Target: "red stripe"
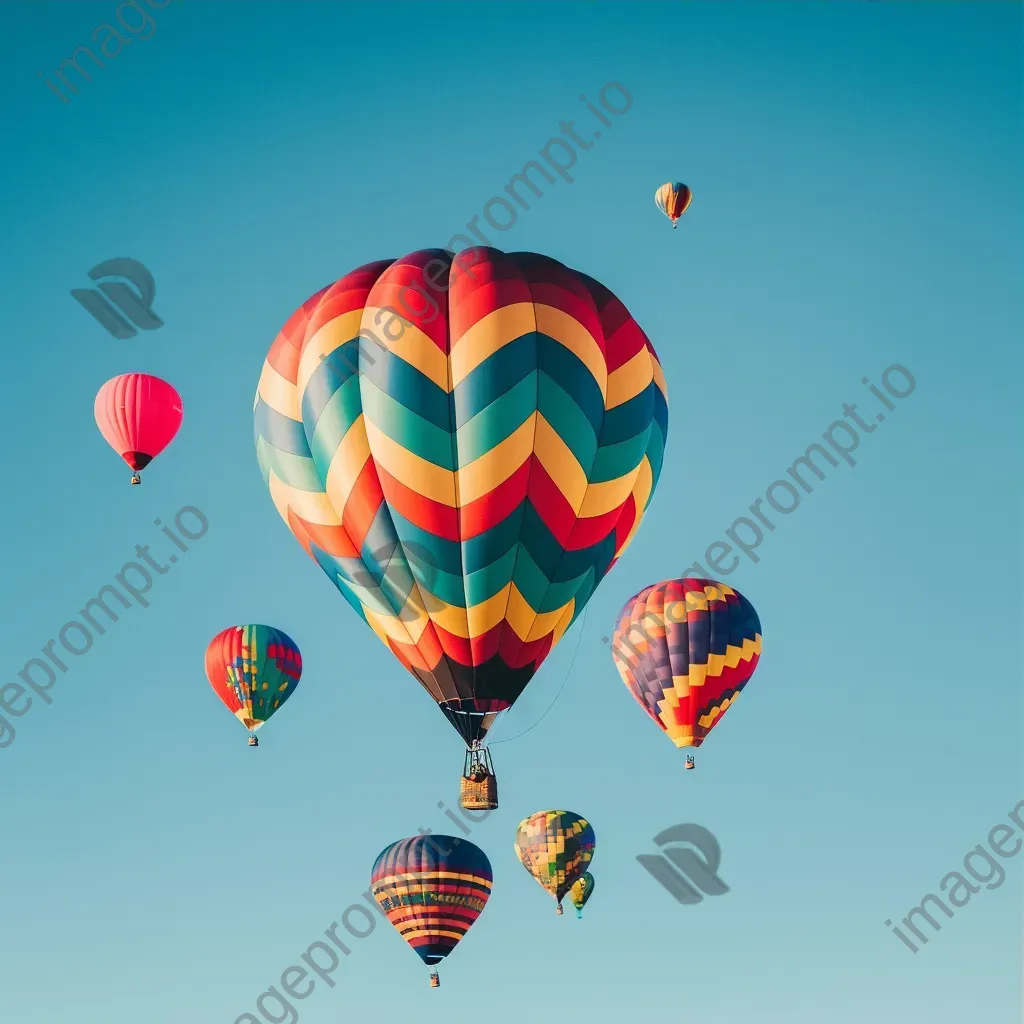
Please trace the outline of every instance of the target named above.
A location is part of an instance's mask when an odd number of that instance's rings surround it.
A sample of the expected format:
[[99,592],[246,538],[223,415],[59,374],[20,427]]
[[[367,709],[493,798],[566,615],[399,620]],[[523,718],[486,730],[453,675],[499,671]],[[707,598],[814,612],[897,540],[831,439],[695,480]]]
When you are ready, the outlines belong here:
[[498,654],[504,624],[504,619],[482,635],[470,639],[470,648],[472,660],[469,664],[476,665],[484,664]]
[[384,499],[376,465],[372,457],[367,459],[360,471],[343,509],[342,522],[345,529],[351,538],[354,546],[361,548]]
[[435,501],[417,493],[405,485],[378,465],[376,470],[379,478],[382,492],[389,506],[416,526],[435,536],[451,541],[458,541],[458,510],[444,503]]
[[[447,306],[447,292],[434,281],[445,283],[447,275],[436,266],[431,268],[429,277],[423,272],[426,265],[436,260],[450,266],[450,259],[443,250],[421,250],[402,257],[383,272],[368,296],[367,305],[391,308],[394,313],[418,328],[443,352],[447,351],[448,339]],[[372,328],[384,344],[388,344],[388,334],[398,335],[397,324],[387,328],[388,321],[382,317],[380,323]]]
[[575,512],[539,461],[534,456],[533,463],[533,470],[530,475],[528,496],[539,516],[563,549],[568,549],[572,538],[573,529],[577,521]]
[[464,506],[459,513],[462,539],[468,540],[481,534],[507,518],[522,502],[526,497],[531,468],[537,458],[532,454],[513,474],[491,491]]

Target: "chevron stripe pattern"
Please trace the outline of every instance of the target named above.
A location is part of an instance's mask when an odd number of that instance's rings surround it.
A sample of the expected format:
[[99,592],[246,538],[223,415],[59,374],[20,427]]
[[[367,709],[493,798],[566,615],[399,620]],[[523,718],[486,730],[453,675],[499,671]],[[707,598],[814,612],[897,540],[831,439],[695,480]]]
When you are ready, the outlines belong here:
[[612,653],[621,677],[638,703],[679,747],[699,747],[751,677],[758,664],[762,646],[761,625],[752,604],[734,589],[712,580],[686,577],[647,587],[625,603],[612,639]]
[[434,965],[450,953],[481,913],[489,898],[493,878],[490,864],[485,854],[473,844],[450,836],[411,837],[392,844],[378,856],[371,873],[371,892],[389,921],[426,964]]
[[495,715],[511,705],[635,535],[660,476],[667,431],[667,391],[661,367],[650,342],[618,299],[601,284],[545,256],[479,247],[458,254],[430,249],[360,267],[311,297],[287,322],[269,349],[253,407],[257,458],[275,505],[292,532],[353,608],[437,702],[467,742],[482,738]]
[[572,812],[561,810],[540,811],[522,821],[518,828],[514,847],[519,860],[535,879],[560,902],[584,872],[593,858],[596,840],[592,827],[587,820]]

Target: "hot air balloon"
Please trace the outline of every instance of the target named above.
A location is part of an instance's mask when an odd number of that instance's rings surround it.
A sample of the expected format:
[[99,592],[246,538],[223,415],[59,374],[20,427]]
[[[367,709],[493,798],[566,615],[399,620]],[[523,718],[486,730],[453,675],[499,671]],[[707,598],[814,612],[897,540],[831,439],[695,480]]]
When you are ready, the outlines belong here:
[[514,847],[519,860],[540,885],[556,898],[556,914],[563,914],[561,902],[577,880],[584,874],[594,854],[595,840],[593,829],[585,819],[571,812],[560,810],[540,811],[522,821],[518,828]]
[[134,471],[131,480],[133,486],[141,483],[140,473],[174,438],[182,422],[183,412],[181,398],[175,389],[164,380],[144,373],[128,373],[107,381],[98,392],[94,404],[94,414],[97,425],[103,437]]
[[[760,619],[748,600],[727,585],[708,579],[684,577],[649,586],[630,599],[621,611],[612,641],[612,653],[621,677],[639,704],[678,747],[699,747],[747,683],[758,664],[762,643]],[[686,768],[694,766],[693,757],[688,755]]]
[[677,228],[678,220],[686,211],[692,200],[692,193],[688,186],[680,182],[666,182],[655,192],[655,202],[659,209],[672,221],[673,229]]
[[582,910],[594,891],[595,883],[593,876],[590,872],[586,872],[573,883],[569,893],[570,899],[576,910],[577,918],[582,918]]
[[[496,786],[484,739],[496,716],[510,708],[636,533],[660,476],[667,428],[666,385],[652,345],[619,300],[598,282],[542,255],[476,247],[454,255],[438,248],[363,266],[313,295],[289,319],[269,349],[253,406],[257,458],[274,503],[295,537],[402,665],[421,683],[466,743],[462,806],[496,808]],[[396,683],[380,681],[382,728],[400,729],[406,700]]]
[[259,746],[255,732],[275,714],[296,689],[301,675],[302,661],[298,646],[283,631],[267,625],[249,624],[229,627],[216,635],[208,646],[205,659],[207,677],[217,696],[249,731],[249,746]]
[[374,863],[371,875],[371,888],[374,898],[398,932],[430,968],[430,986],[436,988],[440,983],[435,966],[452,951],[481,913],[489,897],[492,884],[491,864],[483,851],[466,840],[444,835],[422,835],[397,841],[384,849]]

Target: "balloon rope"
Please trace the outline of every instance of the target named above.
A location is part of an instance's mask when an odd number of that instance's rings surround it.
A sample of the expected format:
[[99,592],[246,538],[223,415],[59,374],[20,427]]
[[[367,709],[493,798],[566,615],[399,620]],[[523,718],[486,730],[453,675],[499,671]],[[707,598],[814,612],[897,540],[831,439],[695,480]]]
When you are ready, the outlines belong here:
[[536,722],[524,731],[514,736],[499,740],[493,741],[488,745],[492,746],[517,739],[529,732],[543,721],[559,698],[567,682],[578,654],[586,620],[589,610],[588,606],[584,611],[576,646],[569,666],[561,684],[555,696],[548,707]]

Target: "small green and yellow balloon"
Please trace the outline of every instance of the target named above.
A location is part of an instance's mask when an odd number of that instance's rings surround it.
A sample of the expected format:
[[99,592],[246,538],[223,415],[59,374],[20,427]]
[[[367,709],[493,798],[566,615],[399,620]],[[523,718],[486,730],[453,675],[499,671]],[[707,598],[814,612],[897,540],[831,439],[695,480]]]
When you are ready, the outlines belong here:
[[586,872],[574,882],[569,892],[570,899],[576,910],[577,918],[582,918],[582,912],[583,908],[590,898],[594,890],[595,881],[593,876],[590,872]]

